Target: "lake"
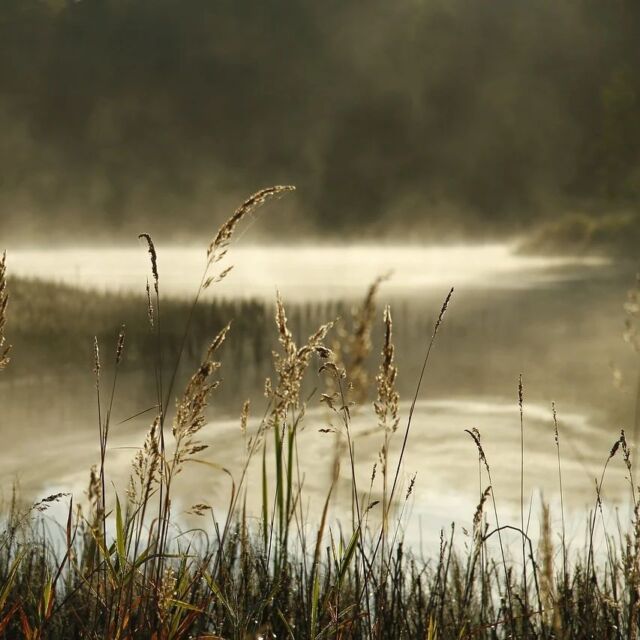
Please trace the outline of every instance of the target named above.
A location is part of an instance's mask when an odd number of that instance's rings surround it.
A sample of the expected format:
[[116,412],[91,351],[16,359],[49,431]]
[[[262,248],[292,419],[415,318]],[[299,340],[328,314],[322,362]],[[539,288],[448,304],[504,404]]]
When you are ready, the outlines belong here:
[[[380,303],[390,302],[394,310],[403,418],[391,452],[396,453],[426,344],[444,296],[452,285],[456,289],[419,397],[402,478],[418,472],[411,508],[423,534],[430,539],[453,519],[469,523],[478,499],[479,488],[476,449],[464,429],[480,428],[494,478],[494,491],[504,513],[513,515],[519,502],[520,428],[517,394],[518,374],[525,375],[525,469],[527,502],[535,496],[532,511],[539,511],[539,495],[558,505],[557,465],[550,401],[558,402],[567,506],[576,512],[575,531],[581,530],[583,507],[593,505],[593,482],[622,426],[632,433],[636,364],[622,339],[624,291],[633,283],[631,269],[597,258],[556,258],[520,256],[512,245],[492,244],[478,246],[422,247],[363,246],[337,247],[233,247],[227,263],[236,265],[225,281],[208,291],[205,299],[255,298],[271,304],[278,289],[290,305],[358,299],[378,274],[394,272],[379,294]],[[0,382],[4,421],[0,424],[4,445],[0,455],[0,478],[6,494],[15,479],[28,497],[71,488],[79,494],[86,485],[89,466],[98,460],[91,376],[89,370],[31,382],[26,379]],[[11,275],[68,284],[87,290],[142,293],[150,271],[145,247],[7,251]],[[302,438],[306,485],[312,510],[326,490],[335,436],[318,431],[328,426],[329,415],[316,404],[310,408]],[[188,300],[196,290],[204,264],[203,248],[158,246],[161,295]],[[208,459],[238,473],[243,455],[237,417],[243,397],[234,398],[236,409],[214,412],[207,428]],[[107,464],[120,484],[126,476],[129,462],[148,425],[145,415],[114,428]],[[354,415],[357,449],[357,473],[361,486],[366,486],[381,443],[372,412],[366,408]],[[225,474],[209,474],[203,487],[201,467],[181,477],[181,496],[225,509],[228,487]],[[120,392],[120,419],[145,405],[135,384],[125,384]],[[617,464],[608,480],[605,495],[612,504],[625,502],[624,474]],[[349,469],[343,464],[335,513],[348,513]]]

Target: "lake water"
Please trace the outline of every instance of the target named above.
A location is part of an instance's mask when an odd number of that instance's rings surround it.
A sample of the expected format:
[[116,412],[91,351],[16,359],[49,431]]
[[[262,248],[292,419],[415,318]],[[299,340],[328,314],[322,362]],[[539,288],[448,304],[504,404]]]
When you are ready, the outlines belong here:
[[[393,270],[393,277],[381,287],[381,302],[390,301],[403,310],[397,332],[399,365],[405,389],[414,387],[425,344],[444,295],[452,285],[457,289],[435,349],[414,418],[403,479],[418,471],[411,510],[428,540],[453,519],[469,524],[479,492],[476,449],[464,429],[480,428],[494,478],[494,491],[505,517],[515,516],[519,502],[520,426],[517,399],[517,376],[525,373],[525,468],[527,500],[534,499],[533,510],[538,512],[540,495],[558,505],[557,463],[550,404],[559,402],[566,506],[576,512],[576,532],[583,526],[583,507],[593,505],[593,482],[622,426],[632,431],[634,363],[620,337],[623,324],[622,306],[625,289],[633,283],[629,272],[598,258],[551,258],[519,256],[510,245],[491,244],[479,246],[421,247],[233,247],[226,264],[237,265],[227,279],[206,295],[273,300],[277,289],[289,303],[358,298],[376,276]],[[0,385],[0,403],[10,408],[11,424],[1,423],[0,480],[5,491],[16,478],[29,496],[70,489],[79,494],[86,485],[88,467],[97,460],[97,441],[91,416],[91,378],[80,383],[60,381],[45,399],[42,387]],[[49,280],[85,288],[121,292],[143,292],[150,267],[144,246],[121,249],[9,250],[8,265],[12,275]],[[326,490],[335,436],[318,432],[329,420],[323,409],[311,407],[301,439],[309,505],[317,504]],[[158,247],[161,289],[164,296],[190,298],[197,287],[205,261],[202,248]],[[238,472],[243,456],[237,420],[226,415],[216,417],[206,429],[207,459]],[[148,423],[144,417],[113,429],[108,466],[120,484]],[[181,476],[183,501],[208,502],[223,510],[228,498],[225,475],[209,474],[203,485],[201,467]],[[357,445],[357,470],[360,486],[366,486],[381,443],[380,434],[370,433],[375,420],[366,408],[353,419]],[[612,504],[625,502],[624,474],[618,464],[611,472],[605,494]],[[347,514],[349,471],[343,463],[335,513]],[[627,376],[621,390],[614,385],[618,368]],[[411,340],[402,340],[403,327],[414,327]],[[403,416],[405,420],[408,396],[404,394]]]

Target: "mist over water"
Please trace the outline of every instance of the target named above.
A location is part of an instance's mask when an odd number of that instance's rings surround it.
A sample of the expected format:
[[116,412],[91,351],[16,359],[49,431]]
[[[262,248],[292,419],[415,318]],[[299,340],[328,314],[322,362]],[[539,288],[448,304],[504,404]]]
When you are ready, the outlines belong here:
[[[410,299],[423,292],[455,286],[463,289],[515,289],[555,283],[574,277],[587,278],[590,270],[607,264],[607,259],[595,257],[554,257],[518,255],[515,245],[505,244],[434,246],[429,247],[372,245],[318,246],[304,244],[296,246],[270,246],[238,247],[233,249],[233,273],[215,287],[214,296],[234,298],[259,298],[274,301],[276,289],[290,302],[360,298],[367,285],[380,275],[391,274],[383,289],[389,294]],[[146,254],[138,248],[88,248],[16,250],[11,255],[13,273],[18,277],[43,279],[89,289],[131,293],[143,293],[148,264]],[[197,289],[205,262],[204,249],[165,246],[159,245],[163,294],[189,299]]]

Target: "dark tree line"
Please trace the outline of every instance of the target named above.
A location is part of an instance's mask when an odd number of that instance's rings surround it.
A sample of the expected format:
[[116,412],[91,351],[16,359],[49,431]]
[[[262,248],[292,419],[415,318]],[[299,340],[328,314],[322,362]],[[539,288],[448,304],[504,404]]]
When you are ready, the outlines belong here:
[[4,237],[57,237],[92,233],[101,238],[148,228],[160,234],[189,237],[211,228],[246,193],[270,183],[294,182],[300,190],[266,226],[275,234],[288,230],[293,219],[303,222],[306,230],[332,235],[365,228],[374,234],[391,222],[398,228],[491,233],[510,231],[541,217],[577,208],[604,213],[616,208],[634,208],[640,190],[640,4],[635,0],[526,0],[322,0],[0,0],[0,234]]

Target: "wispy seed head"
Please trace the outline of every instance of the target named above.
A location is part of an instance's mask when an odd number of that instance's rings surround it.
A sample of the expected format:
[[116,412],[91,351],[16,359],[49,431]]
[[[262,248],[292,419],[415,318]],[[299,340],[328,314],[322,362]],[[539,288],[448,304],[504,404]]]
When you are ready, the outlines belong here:
[[523,391],[523,379],[522,374],[519,375],[518,386],[518,399],[520,411],[522,411],[523,407],[524,400]]
[[248,420],[250,407],[250,400],[246,400],[243,405],[241,415],[241,419],[240,426],[242,434],[246,434]]
[[123,355],[125,340],[125,326],[124,323],[121,327],[118,337],[116,349],[116,365],[120,364]]
[[159,277],[157,263],[157,255],[155,247],[150,235],[146,233],[143,233],[138,236],[140,240],[141,239],[146,240],[150,257],[151,263],[152,272],[154,281],[154,286],[156,294],[158,293],[159,289]]
[[94,336],[94,367],[93,371],[98,379],[100,375],[100,360],[99,345],[98,341],[97,336]]

